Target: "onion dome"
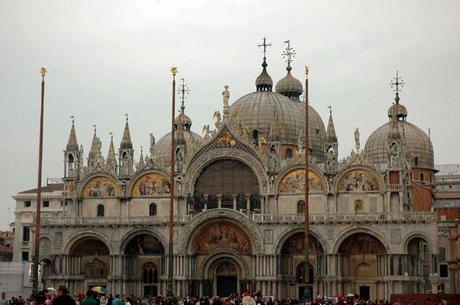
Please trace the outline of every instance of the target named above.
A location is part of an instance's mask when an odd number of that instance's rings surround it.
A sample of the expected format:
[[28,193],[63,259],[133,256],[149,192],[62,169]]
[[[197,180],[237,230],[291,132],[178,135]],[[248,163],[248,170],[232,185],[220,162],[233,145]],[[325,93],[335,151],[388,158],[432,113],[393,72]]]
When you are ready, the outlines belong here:
[[286,69],[287,71],[287,75],[276,83],[275,91],[285,96],[295,100],[299,100],[303,92],[303,88],[302,84],[299,80],[292,76],[291,71],[292,69],[289,62],[288,65]]
[[[159,139],[155,145],[155,155],[160,164],[165,165],[169,165],[171,158],[171,132],[169,132],[160,139]],[[191,147],[193,144],[204,145],[205,141],[201,136],[196,133],[189,130],[183,130],[183,137],[185,140],[186,146]]]
[[[189,147],[193,146],[195,144],[204,145],[204,139],[199,135],[191,131],[192,121],[190,117],[185,114],[185,109],[184,98],[182,98],[181,111],[179,115],[175,119],[175,135],[177,144],[184,144]],[[160,164],[165,165],[169,165],[171,160],[171,141],[172,143],[171,135],[171,131],[164,136],[156,142],[155,147],[155,155]]]
[[[230,108],[230,115],[239,118],[240,128],[249,129],[252,135],[256,134],[258,138],[263,137],[267,140],[269,140],[273,122],[277,122],[277,136],[282,145],[284,144],[297,146],[300,133],[305,129],[305,103],[294,101],[284,95],[267,90],[259,82],[262,75],[268,75],[266,69],[266,65],[262,64],[263,71],[256,81],[256,91],[245,95],[241,97],[232,104]],[[320,116],[313,108],[309,106],[309,145],[314,156],[320,161],[324,161],[324,147],[326,140],[326,134],[324,124]]]
[[192,125],[192,121],[190,117],[188,116],[183,112],[181,112],[175,119],[175,125],[176,131],[179,124],[180,125],[184,126],[184,129],[190,131]]
[[256,78],[256,83],[255,81],[257,91],[272,91],[273,83],[272,79],[268,73],[266,69],[267,65],[265,56],[262,65],[263,69],[260,75]]
[[[371,134],[366,142],[364,150],[368,157],[371,163],[384,166],[389,164],[388,147],[388,139],[401,137],[404,144],[407,159],[411,166],[425,168],[434,169],[434,156],[432,143],[428,135],[414,124],[407,122],[407,109],[399,103],[399,90],[397,87],[395,101],[397,102],[389,108],[388,113],[390,121],[380,127]],[[400,85],[398,75],[396,85]]]

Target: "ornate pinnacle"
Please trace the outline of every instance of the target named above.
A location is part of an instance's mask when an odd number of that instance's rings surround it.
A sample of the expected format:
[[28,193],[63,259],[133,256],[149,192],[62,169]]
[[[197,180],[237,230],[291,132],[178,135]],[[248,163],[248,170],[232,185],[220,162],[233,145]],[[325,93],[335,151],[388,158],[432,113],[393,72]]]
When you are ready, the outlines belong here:
[[174,78],[178,72],[178,71],[177,67],[171,67],[171,73]]
[[186,97],[190,92],[189,86],[185,84],[184,79],[185,78],[181,78],[181,84],[180,84],[178,89],[177,90],[179,96],[181,100],[181,112],[184,113],[185,107],[185,101]]
[[40,68],[40,72],[43,78],[45,76],[47,72],[46,68],[42,67]]
[[296,54],[295,50],[290,46],[290,40],[284,41],[284,43],[288,45],[282,53],[282,56],[286,61],[288,65],[287,68],[288,71],[292,70],[291,69],[290,63],[292,62]]

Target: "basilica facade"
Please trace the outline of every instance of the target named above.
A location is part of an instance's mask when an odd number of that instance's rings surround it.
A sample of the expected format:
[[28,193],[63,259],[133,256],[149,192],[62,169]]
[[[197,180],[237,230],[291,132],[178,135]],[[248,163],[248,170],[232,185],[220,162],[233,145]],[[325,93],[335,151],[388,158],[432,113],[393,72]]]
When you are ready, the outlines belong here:
[[[388,299],[392,293],[438,292],[441,281],[438,269],[438,221],[432,207],[435,178],[433,148],[428,135],[408,120],[408,112],[401,102],[397,90],[395,101],[389,101],[388,122],[374,130],[362,149],[358,129],[355,133],[355,149],[343,160],[338,159],[338,141],[331,112],[326,126],[314,107],[301,98],[305,86],[293,76],[289,60],[286,75],[274,85],[264,56],[262,71],[255,81],[255,91],[231,101],[228,86],[222,92],[222,110],[215,113],[214,126],[204,126],[202,136],[192,131],[192,119],[187,116],[183,99],[180,113],[175,120],[175,183],[173,257],[174,292],[178,295],[226,295],[250,289],[275,298],[300,298],[306,286],[313,295],[332,296],[338,294],[356,293],[372,299]],[[43,208],[40,254],[42,281],[48,286],[68,285],[71,292],[82,292],[95,285],[106,286],[111,293],[142,295],[165,295],[167,286],[168,264],[168,223],[169,219],[171,132],[157,141],[151,134],[149,152],[135,157],[127,118],[117,156],[112,138],[106,158],[101,153],[101,142],[95,131],[88,155],[78,143],[73,122],[64,155],[65,176],[62,184],[45,187],[43,197],[49,205]],[[24,229],[33,236],[35,190],[17,193],[15,260],[33,252],[33,237],[24,239]],[[307,266],[304,259],[304,181],[306,174],[309,182],[310,257]],[[305,107],[308,107],[308,147],[304,146]],[[305,173],[305,153],[309,160],[309,171]],[[306,280],[304,270],[310,274]]]

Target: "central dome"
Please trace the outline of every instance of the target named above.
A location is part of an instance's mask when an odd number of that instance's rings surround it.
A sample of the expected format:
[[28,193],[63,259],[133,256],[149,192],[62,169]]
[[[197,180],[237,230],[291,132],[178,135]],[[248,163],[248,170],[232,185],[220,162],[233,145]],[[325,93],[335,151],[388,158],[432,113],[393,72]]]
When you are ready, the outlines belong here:
[[[270,133],[272,122],[278,122],[279,126],[279,139],[281,144],[298,145],[299,134],[305,129],[305,104],[301,102],[296,102],[283,95],[269,91],[258,91],[243,96],[233,103],[230,108],[231,114],[238,117],[242,128],[247,128],[252,132],[256,129],[259,136],[263,136],[268,140]],[[309,146],[314,156],[320,161],[324,161],[324,145],[326,141],[326,134],[324,124],[318,113],[309,105]]]

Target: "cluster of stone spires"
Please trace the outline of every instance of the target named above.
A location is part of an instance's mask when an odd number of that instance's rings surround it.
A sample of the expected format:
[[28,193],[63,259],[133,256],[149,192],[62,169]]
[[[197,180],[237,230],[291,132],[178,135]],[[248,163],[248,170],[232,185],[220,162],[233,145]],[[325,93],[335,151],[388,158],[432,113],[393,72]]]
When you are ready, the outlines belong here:
[[[74,121],[73,119],[70,133],[65,152],[65,163],[70,167],[67,172],[70,177],[78,177],[100,166],[116,175],[123,176],[130,176],[134,171],[134,153],[133,144],[131,139],[128,118],[126,118],[122,139],[118,151],[118,161],[115,151],[113,135],[111,137],[107,158],[104,158],[101,151],[102,145],[100,138],[97,135],[95,126],[86,166],[84,163],[84,154],[83,147],[78,145]],[[152,148],[151,155],[144,158],[142,147],[141,149],[140,158],[137,164],[137,169],[143,169],[147,162],[154,158]]]

